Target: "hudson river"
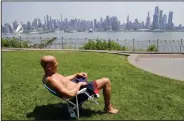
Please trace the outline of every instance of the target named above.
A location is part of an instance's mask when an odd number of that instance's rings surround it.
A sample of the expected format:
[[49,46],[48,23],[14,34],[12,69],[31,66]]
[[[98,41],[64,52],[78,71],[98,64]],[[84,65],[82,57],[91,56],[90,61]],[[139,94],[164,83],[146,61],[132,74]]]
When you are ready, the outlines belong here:
[[46,40],[50,39],[54,37],[58,38],[54,41],[52,45],[51,45],[46,48],[78,48],[85,44],[88,40],[89,39],[97,39],[95,38],[103,39],[107,41],[110,37],[110,40],[114,40],[120,44],[126,46],[130,52],[133,48],[136,49],[144,49],[146,50],[149,46],[153,44],[157,47],[159,52],[184,52],[184,32],[96,32],[90,33],[86,32],[66,33],[62,32],[58,33],[54,33],[36,34],[14,34],[6,35],[6,37],[16,37],[20,38],[21,35],[21,40],[28,40],[33,44],[40,44],[42,40]]
[[138,40],[158,40],[156,39],[163,40],[179,40],[184,39],[184,32],[97,32],[89,33],[85,32],[67,33],[61,32],[59,33],[54,33],[36,34],[22,34],[16,35],[18,34],[5,35],[11,37],[13,36],[16,37],[22,36],[20,37],[25,38],[30,38],[30,39],[34,37],[37,38],[41,38],[39,37],[45,38],[50,37],[48,38],[55,37],[61,38],[63,37],[64,39],[68,38],[75,39],[79,38],[80,39],[88,38],[86,39],[94,39],[98,37],[100,39],[108,39],[110,38],[112,40],[131,40],[133,39]]

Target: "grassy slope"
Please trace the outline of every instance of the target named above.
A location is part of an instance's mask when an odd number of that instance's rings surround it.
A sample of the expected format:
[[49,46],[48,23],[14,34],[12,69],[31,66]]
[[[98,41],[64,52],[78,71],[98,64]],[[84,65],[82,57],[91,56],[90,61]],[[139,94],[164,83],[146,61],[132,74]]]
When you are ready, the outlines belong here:
[[98,101],[101,105],[99,106],[89,102],[86,104],[90,107],[81,111],[81,119],[96,119],[98,120],[103,119],[103,120],[116,119],[184,119],[184,82],[169,79],[155,75],[149,73],[138,69],[129,64],[126,57],[112,54],[108,54],[77,52],[41,52],[25,51],[23,52],[3,52],[2,55],[2,119],[40,119],[69,119],[66,106],[65,104],[63,108],[58,108],[56,104],[63,103],[58,98],[51,95],[43,86],[41,82],[43,72],[39,64],[39,60],[41,56],[48,54],[56,56],[59,62],[59,72],[65,75],[69,75],[74,73],[83,71],[87,72],[89,76],[89,80],[97,79],[103,77],[108,77],[111,79],[112,87],[112,104],[120,110],[119,114],[115,115],[103,114],[103,98],[102,93]]

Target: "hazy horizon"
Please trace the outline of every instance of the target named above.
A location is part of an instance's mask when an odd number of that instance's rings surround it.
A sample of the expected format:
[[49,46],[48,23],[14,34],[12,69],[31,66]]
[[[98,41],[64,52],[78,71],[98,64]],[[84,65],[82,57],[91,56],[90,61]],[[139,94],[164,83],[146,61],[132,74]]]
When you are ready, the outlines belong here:
[[117,16],[118,20],[122,23],[126,23],[127,16],[129,15],[130,21],[134,21],[135,17],[136,18],[140,21],[139,22],[143,21],[146,22],[147,13],[150,12],[151,21],[152,23],[155,6],[158,6],[160,10],[163,10],[163,14],[166,14],[168,18],[168,16],[170,11],[173,11],[173,23],[178,26],[180,24],[184,25],[184,13],[183,15],[184,7],[184,2],[2,2],[2,24],[6,23],[10,23],[11,24],[16,20],[17,20],[19,24],[22,20],[24,24],[28,22],[26,21],[30,21],[32,22],[34,18],[39,18],[43,21],[41,22],[44,23],[44,16],[48,14],[50,16],[54,19],[60,19],[62,13],[62,18],[74,19],[74,18],[86,20],[91,20],[95,19],[100,20],[101,17],[105,18],[107,15],[110,16]]

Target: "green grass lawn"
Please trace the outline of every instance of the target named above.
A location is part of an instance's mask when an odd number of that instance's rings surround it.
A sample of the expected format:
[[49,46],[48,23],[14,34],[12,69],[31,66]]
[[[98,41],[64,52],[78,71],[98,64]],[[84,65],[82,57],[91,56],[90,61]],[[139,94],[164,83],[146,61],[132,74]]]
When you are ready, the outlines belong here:
[[[39,51],[21,51],[19,52],[2,52],[2,120],[7,120],[11,119],[18,120],[18,119],[23,120],[30,119],[28,120],[59,119],[69,119],[69,115],[64,101],[62,101],[58,98],[50,94],[43,86],[41,80],[43,75],[43,71],[40,66],[39,61],[40,57],[48,54],[53,55],[59,60],[59,72],[65,75],[69,75],[74,73],[83,71],[88,73],[90,81],[96,79],[103,77],[108,77],[111,79],[112,89],[112,104],[121,111],[116,115],[103,113],[103,107],[104,105],[102,91],[101,96],[98,100],[100,106],[90,102],[85,103],[90,107],[81,110],[81,119],[90,120],[102,120],[119,119],[123,120],[130,119],[180,119],[180,120],[184,119],[184,82],[165,78],[144,71],[136,68],[128,63],[127,58],[123,56],[104,53],[80,52],[69,52]],[[57,105],[63,103],[63,107],[59,108]]]

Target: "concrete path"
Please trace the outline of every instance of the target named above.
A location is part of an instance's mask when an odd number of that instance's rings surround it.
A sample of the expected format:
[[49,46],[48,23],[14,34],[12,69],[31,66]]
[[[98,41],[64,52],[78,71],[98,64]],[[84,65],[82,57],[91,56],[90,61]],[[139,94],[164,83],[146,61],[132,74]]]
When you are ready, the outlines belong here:
[[129,63],[133,64],[135,66],[144,70],[161,76],[167,77],[173,79],[180,80],[184,81],[184,55],[176,54],[159,54],[146,54],[142,55],[138,54],[131,54],[128,58]]

